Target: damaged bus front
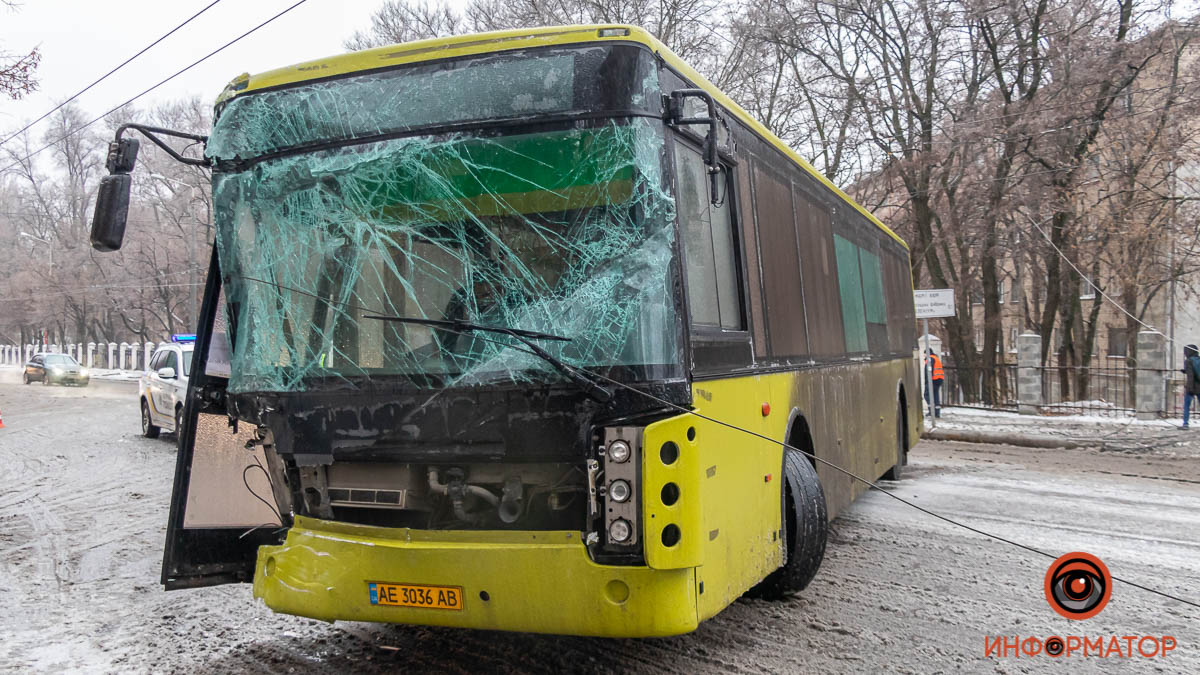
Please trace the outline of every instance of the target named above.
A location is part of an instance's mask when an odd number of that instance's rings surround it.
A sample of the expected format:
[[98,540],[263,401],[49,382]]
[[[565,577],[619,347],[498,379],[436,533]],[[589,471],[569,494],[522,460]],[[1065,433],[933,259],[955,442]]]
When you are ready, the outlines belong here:
[[[432,61],[404,51],[397,64],[377,67],[271,85],[273,74],[235,80],[221,97],[203,161],[212,168],[215,240],[182,432],[163,572],[167,589],[254,580],[254,593],[275,610],[329,620],[369,620],[596,635],[661,635],[690,631],[697,623],[693,566],[678,550],[650,561],[643,545],[642,448],[686,441],[677,413],[663,404],[689,405],[673,202],[668,185],[663,104],[654,54],[640,44],[593,42],[451,55]],[[117,248],[123,224],[136,141],[118,134],[97,208],[96,248]],[[165,148],[164,130],[129,125]]]

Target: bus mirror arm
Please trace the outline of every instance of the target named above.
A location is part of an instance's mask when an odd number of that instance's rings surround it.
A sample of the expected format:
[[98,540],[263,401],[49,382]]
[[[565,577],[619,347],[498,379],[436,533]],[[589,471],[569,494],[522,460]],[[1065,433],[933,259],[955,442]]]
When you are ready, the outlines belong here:
[[[720,191],[720,178],[721,168],[718,157],[717,138],[718,117],[714,100],[708,92],[702,89],[681,89],[671,92],[667,107],[667,121],[674,126],[684,125],[703,124],[708,126],[704,147],[704,160],[710,179],[710,200],[715,205],[720,205],[723,201]],[[685,99],[691,97],[704,99],[708,113],[707,117],[685,117]]]
[[122,243],[128,215],[131,186],[131,173],[135,166],[140,145],[138,139],[122,137],[127,129],[136,130],[149,139],[176,160],[185,164],[197,166],[209,166],[209,160],[205,158],[186,157],[174,150],[157,135],[165,135],[205,143],[208,137],[158,127],[136,124],[124,124],[117,129],[114,141],[109,144],[106,165],[109,175],[102,178],[98,190],[90,237],[94,249],[105,252],[120,250]]

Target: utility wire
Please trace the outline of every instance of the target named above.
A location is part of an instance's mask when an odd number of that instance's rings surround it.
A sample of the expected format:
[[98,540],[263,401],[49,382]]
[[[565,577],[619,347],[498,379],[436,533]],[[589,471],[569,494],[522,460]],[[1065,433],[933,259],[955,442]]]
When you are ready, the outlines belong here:
[[[1075,272],[1083,280],[1103,298],[1131,319],[1144,328],[1162,334],[1158,329],[1151,325],[1146,323],[1134,315],[1123,306],[1115,301],[1078,268],[1070,258],[1054,243],[1049,235],[1039,224],[1026,214],[1026,218],[1030,221],[1030,224],[1042,234],[1053,249]],[[1164,338],[1173,345],[1176,341],[1163,333]]]
[[[596,372],[563,363],[566,368],[585,378],[604,381],[684,414],[690,415],[780,446],[787,450],[793,450],[815,461],[823,464],[907,506],[939,520],[974,533],[1053,560],[1059,557],[1034,547],[982,530],[918,505],[883,488],[876,483],[812,453],[754,431],[700,413]],[[384,314],[388,313],[347,302],[338,301],[299,289],[243,275],[231,275],[237,278],[262,284],[277,290],[286,290],[308,296],[329,304],[335,304],[365,312]],[[476,332],[445,327],[447,331],[489,342],[537,357],[536,353],[523,345],[516,345]],[[1114,580],[1145,591],[1200,609],[1200,603],[1181,598],[1113,575]]]
[[211,3],[121,63],[84,88],[25,126],[19,130],[0,141],[1,146],[23,133],[35,125],[74,100],[164,40],[187,25],[192,21],[220,2],[222,0],[214,0]]
[[293,4],[261,23],[206,55],[122,103],[114,107],[80,127],[69,132],[0,170],[1,174],[27,161],[38,154],[71,136],[80,133],[102,119],[149,93],[229,47],[308,1],[299,0]]

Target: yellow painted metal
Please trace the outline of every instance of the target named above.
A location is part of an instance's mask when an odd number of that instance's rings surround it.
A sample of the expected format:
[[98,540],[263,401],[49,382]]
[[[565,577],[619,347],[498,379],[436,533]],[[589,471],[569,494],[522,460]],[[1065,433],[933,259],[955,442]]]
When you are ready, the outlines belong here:
[[[701,564],[707,532],[704,528],[702,506],[705,496],[701,487],[703,468],[699,442],[687,438],[689,429],[694,430],[698,420],[689,414],[652,423],[643,430],[643,451],[642,484],[643,494],[642,517],[643,544],[647,563],[651,568],[663,570],[693,567]],[[677,490],[678,500],[669,505],[664,503],[664,490],[673,485]],[[678,542],[669,546],[663,543],[664,532],[671,528],[678,534]],[[713,500],[717,495],[708,494],[708,499]]]
[[[259,548],[253,593],[275,611],[326,620],[368,621],[611,637],[675,635],[691,631],[697,626],[694,569],[656,570],[645,567],[602,566],[591,561],[577,532],[438,531],[372,527],[298,517],[283,545]],[[370,581],[464,587],[465,607],[461,611],[370,605],[368,590]]]
[[[698,612],[702,620],[714,615],[784,562],[783,540],[780,536],[782,446],[729,427],[693,417],[703,468],[703,520],[705,549],[702,566],[697,569],[697,583],[704,583],[704,592],[698,595]],[[769,401],[770,379],[794,378],[796,373],[701,381],[693,385],[694,406],[699,414],[759,433],[766,433],[761,404]]]
[[[671,51],[651,34],[638,27],[629,25],[603,24],[522,29],[433,39],[369,49],[306,62],[253,75],[243,74],[234,79],[218,97],[218,104],[236,96],[262,89],[419,62],[527,48],[597,42],[634,42],[646,45],[674,69],[710,94],[743,123],[787,156],[805,171],[828,187],[880,229],[907,248],[907,244],[869,211],[853,200],[729,97]],[[599,36],[602,30],[607,37]]]
[[[698,616],[701,621],[715,615],[785,561],[782,525],[783,447],[795,419],[802,417],[807,422],[816,456],[844,467],[869,480],[875,480],[897,461],[895,425],[901,386],[907,394],[916,390],[916,371],[910,359],[844,365],[763,375],[698,381],[693,386],[694,405],[698,414],[764,435],[775,443],[687,413],[647,426],[644,438],[644,508],[647,562],[651,567],[664,569],[683,564],[696,564]],[[670,474],[658,459],[658,449],[665,440],[674,440],[682,451],[677,480],[686,481],[692,476],[691,459],[699,460],[699,489],[682,489],[679,511],[663,509],[658,490]],[[831,519],[867,488],[838,471],[817,463]],[[690,524],[683,531],[682,547],[691,528],[700,526],[702,550],[697,554],[688,548],[665,552],[657,538],[663,516]],[[919,410],[909,411],[910,438],[919,432]],[[695,429],[694,441],[686,442],[688,428]],[[770,405],[770,415],[763,416],[763,403]]]

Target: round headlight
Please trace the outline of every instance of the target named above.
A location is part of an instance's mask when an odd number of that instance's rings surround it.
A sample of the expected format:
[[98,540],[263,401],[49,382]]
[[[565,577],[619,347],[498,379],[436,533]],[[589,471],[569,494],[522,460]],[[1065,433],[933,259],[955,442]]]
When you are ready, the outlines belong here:
[[611,523],[609,527],[609,535],[611,540],[617,542],[625,542],[630,538],[632,531],[629,522],[623,519],[618,519]]
[[614,481],[609,485],[608,494],[611,499],[617,502],[624,502],[628,500],[631,494],[630,484],[624,480],[619,479]]
[[621,463],[628,460],[631,453],[631,449],[628,443],[622,440],[616,440],[609,445],[607,452],[609,459],[617,463]]

